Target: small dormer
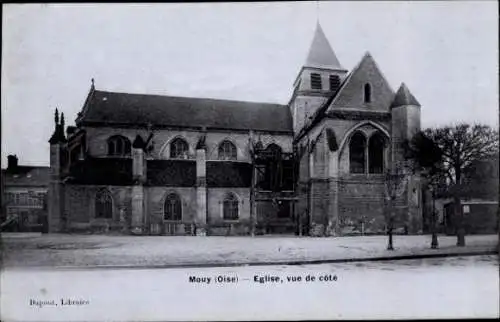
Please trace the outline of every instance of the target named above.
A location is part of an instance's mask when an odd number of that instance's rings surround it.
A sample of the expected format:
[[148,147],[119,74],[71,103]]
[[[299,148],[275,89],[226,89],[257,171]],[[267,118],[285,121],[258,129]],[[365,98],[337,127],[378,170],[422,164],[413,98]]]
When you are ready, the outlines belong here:
[[296,80],[294,86],[296,92],[308,92],[318,94],[330,95],[338,90],[348,71],[343,68],[339,62],[322,29],[321,25],[317,23],[313,40],[305,63],[302,67]]

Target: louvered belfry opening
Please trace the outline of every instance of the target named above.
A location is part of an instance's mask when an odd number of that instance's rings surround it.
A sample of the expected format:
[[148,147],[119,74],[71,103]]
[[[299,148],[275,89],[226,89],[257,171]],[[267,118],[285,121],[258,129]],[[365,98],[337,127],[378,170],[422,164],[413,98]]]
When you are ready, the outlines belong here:
[[322,88],[322,82],[321,75],[318,73],[311,73],[311,89],[316,90],[321,90]]
[[341,81],[340,82],[340,77],[337,75],[330,75],[329,77],[329,81],[330,91],[335,92],[339,89]]

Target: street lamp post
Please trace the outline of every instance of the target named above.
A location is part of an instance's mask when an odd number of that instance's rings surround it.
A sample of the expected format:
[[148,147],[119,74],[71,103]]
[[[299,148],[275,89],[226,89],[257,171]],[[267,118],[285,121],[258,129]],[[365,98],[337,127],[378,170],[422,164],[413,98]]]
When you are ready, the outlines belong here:
[[393,231],[394,227],[395,213],[396,199],[402,195],[406,189],[407,181],[407,176],[405,173],[403,168],[400,166],[391,171],[386,173],[385,184],[385,194],[387,202],[388,208],[388,217],[387,223],[388,243],[387,250],[394,250],[393,243]]
[[394,250],[393,243],[393,218],[394,216],[392,208],[393,208],[393,205],[391,205],[391,211],[389,219],[388,232],[388,243],[387,250]]
[[436,225],[436,221],[435,200],[435,191],[432,187],[431,189],[432,197],[432,202],[431,227],[432,236],[431,245],[431,249],[437,249],[438,247],[438,242]]

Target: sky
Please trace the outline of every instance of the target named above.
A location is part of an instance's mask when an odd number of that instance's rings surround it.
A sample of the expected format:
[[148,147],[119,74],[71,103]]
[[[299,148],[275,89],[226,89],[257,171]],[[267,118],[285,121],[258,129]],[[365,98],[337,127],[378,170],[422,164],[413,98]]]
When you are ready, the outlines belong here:
[[65,114],[66,125],[72,125],[86,98],[93,78],[97,89],[124,92],[229,99],[287,104],[291,94],[293,82],[306,58],[318,19],[341,64],[350,71],[368,50],[371,54],[395,92],[403,81],[421,104],[422,127],[433,127],[459,122],[484,123],[498,128],[498,6],[496,1],[416,2],[313,2],[156,4],[3,4],[2,29],[2,82],[1,86],[2,146],[1,165],[5,168],[7,154],[17,154],[21,165],[49,165],[49,139],[53,129],[53,114],[56,107]]

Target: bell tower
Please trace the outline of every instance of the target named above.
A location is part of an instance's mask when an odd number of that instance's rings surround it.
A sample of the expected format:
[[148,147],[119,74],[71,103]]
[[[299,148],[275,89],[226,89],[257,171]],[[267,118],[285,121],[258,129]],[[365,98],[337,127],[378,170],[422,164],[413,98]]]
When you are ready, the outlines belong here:
[[322,104],[332,95],[334,95],[347,75],[347,70],[342,67],[327,39],[323,30],[319,22],[317,22],[316,28],[306,61],[301,68],[297,77],[294,83],[294,91],[289,104],[293,118],[294,133],[297,134]]

